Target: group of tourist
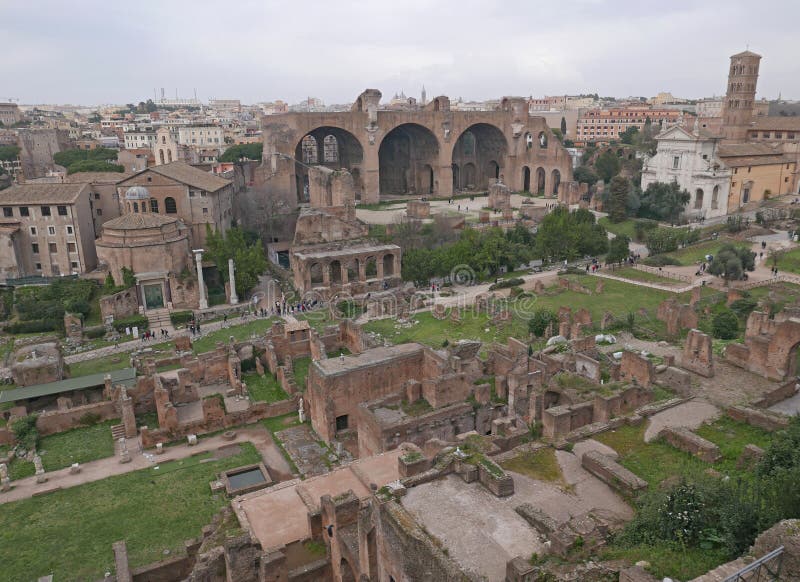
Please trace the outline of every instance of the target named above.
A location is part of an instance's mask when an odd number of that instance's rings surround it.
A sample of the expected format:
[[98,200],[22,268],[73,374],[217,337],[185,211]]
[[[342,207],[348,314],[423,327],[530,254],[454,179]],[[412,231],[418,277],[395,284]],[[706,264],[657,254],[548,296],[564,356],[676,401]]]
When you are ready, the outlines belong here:
[[319,302],[315,299],[307,301],[306,300],[292,304],[285,301],[280,302],[276,301],[274,305],[273,314],[280,316],[298,313],[304,313],[310,311],[316,307]]
[[[156,338],[156,331],[147,330],[141,334],[141,342],[144,343],[155,340]],[[159,334],[161,339],[169,339],[169,332],[165,329],[159,329]]]

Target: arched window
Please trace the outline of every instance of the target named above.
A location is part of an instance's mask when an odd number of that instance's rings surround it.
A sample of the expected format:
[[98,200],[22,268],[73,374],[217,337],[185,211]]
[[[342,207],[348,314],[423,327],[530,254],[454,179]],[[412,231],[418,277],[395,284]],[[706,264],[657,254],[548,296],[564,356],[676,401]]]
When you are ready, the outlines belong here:
[[317,142],[313,136],[307,134],[302,141],[302,152],[303,162],[307,164],[314,164],[318,163]]
[[323,146],[324,163],[334,163],[339,161],[338,142],[335,136],[331,135],[324,137]]
[[159,213],[159,209],[158,200],[153,198],[151,199],[150,200],[150,208],[151,212],[155,213]]
[[703,203],[704,193],[702,189],[698,188],[696,191],[696,195],[694,208],[697,209],[701,209],[703,205]]
[[171,163],[173,161],[172,152],[171,150],[167,150],[167,159],[168,163]]
[[718,209],[719,197],[719,189],[720,189],[718,185],[715,185],[713,189],[712,194],[711,208],[714,209]]
[[133,202],[133,209],[134,213],[138,213],[139,211],[139,207],[138,202]]
[[539,145],[542,148],[546,148],[548,143],[548,139],[546,134],[543,130],[542,132],[540,132],[538,137]]
[[476,140],[474,135],[471,131],[466,131],[461,138],[462,142],[462,154],[465,156],[469,156],[474,155],[475,151]]
[[165,136],[162,135],[161,138],[162,141],[161,142],[162,144],[166,144],[166,141]]
[[168,214],[177,214],[177,208],[175,200],[173,197],[167,197],[165,200],[165,212]]
[[159,150],[160,165],[161,164],[163,165],[165,162],[164,152],[163,150]]
[[533,137],[531,133],[526,131],[525,136],[525,140],[526,148],[528,149],[532,148],[533,144]]

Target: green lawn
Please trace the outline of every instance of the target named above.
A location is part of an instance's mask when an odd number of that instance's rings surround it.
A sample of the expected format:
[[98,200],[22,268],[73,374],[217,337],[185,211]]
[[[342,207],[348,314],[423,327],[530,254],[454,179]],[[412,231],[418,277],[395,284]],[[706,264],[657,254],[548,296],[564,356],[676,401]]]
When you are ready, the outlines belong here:
[[266,371],[263,377],[254,372],[243,374],[242,380],[246,383],[251,400],[255,402],[260,401],[264,401],[270,403],[288,399],[288,395],[281,387],[274,375]]
[[[85,463],[114,455],[114,444],[110,429],[113,424],[118,424],[120,419],[114,419],[96,424],[89,427],[82,427],[40,438],[37,450],[41,456],[44,469],[48,472],[65,468],[75,463]],[[9,468],[12,479],[19,479],[34,475],[34,466],[32,462],[14,459]]]
[[750,248],[750,245],[731,240],[721,239],[706,241],[692,245],[671,253],[667,253],[666,256],[675,259],[682,265],[695,265],[705,261],[705,256],[709,254],[715,256],[719,253],[720,248],[727,244],[733,244],[740,247]]
[[[643,440],[645,423],[637,427],[627,426],[597,435],[595,439],[610,446],[620,454],[620,463],[648,482],[651,490],[657,489],[662,480],[673,476],[700,477],[703,471],[712,466],[687,453],[680,451],[659,440],[646,445]],[[676,545],[664,544],[655,546],[643,545],[624,547],[612,543],[603,554],[603,559],[624,559],[633,562],[645,559],[651,563],[653,572],[659,577],[666,576],[684,580],[696,577],[726,561],[727,557],[725,549],[680,548]],[[723,417],[699,428],[694,432],[718,445],[723,456],[720,462],[713,464],[713,468],[731,477],[748,479],[749,473],[736,467],[736,462],[745,445],[752,443],[764,448],[770,441],[770,435],[762,430],[733,420],[727,417]]]
[[111,543],[126,539],[131,567],[135,568],[164,558],[164,550],[168,548],[173,556],[182,549],[184,540],[198,536],[202,528],[227,501],[220,495],[212,495],[208,484],[220,471],[261,461],[261,457],[251,443],[242,443],[242,453],[225,459],[213,461],[208,453],[109,478],[42,496],[4,504],[0,513],[0,560],[4,580],[11,582],[27,582],[53,572],[58,581],[100,580],[105,571],[115,571]]
[[[800,248],[796,248],[781,254],[777,265],[779,272],[781,271],[800,274]],[[768,263],[771,267],[773,261],[769,260]]]
[[554,449],[549,447],[530,452],[523,452],[510,459],[500,462],[501,468],[527,476],[533,479],[564,484],[563,475],[555,455]]
[[[471,309],[463,310],[461,322],[452,322],[449,317],[442,320],[435,319],[429,311],[413,315],[413,320],[419,322],[409,327],[400,324],[391,318],[369,322],[363,326],[366,331],[376,332],[395,344],[410,342],[418,342],[434,347],[441,347],[445,338],[451,343],[463,339],[475,339],[485,342],[505,342],[509,336],[524,340],[528,337],[527,323],[533,312],[542,306],[557,312],[562,305],[570,306],[574,313],[584,307],[591,313],[594,324],[598,326],[606,310],[618,318],[624,318],[629,312],[645,309],[649,316],[637,316],[637,324],[654,332],[660,337],[665,334],[665,325],[655,318],[658,305],[668,297],[677,297],[680,301],[688,302],[688,294],[676,295],[670,292],[603,278],[604,290],[601,294],[588,294],[572,291],[558,292],[552,287],[536,297],[509,302],[513,319],[496,327],[484,312],[476,315]],[[599,279],[591,276],[570,275],[565,278],[574,280],[593,291]]]
[[254,334],[258,335],[264,333],[270,329],[276,320],[273,318],[261,318],[254,319],[242,325],[235,325],[212,332],[193,342],[193,350],[195,354],[203,353],[214,350],[217,342],[222,342],[227,344],[232,335],[236,341],[243,341],[249,339]]
[[609,274],[631,280],[658,284],[668,286],[684,286],[688,283],[665,277],[652,273],[636,269],[632,267],[624,267],[618,269],[610,270],[606,270]]
[[[69,364],[70,377],[76,377],[122,369],[130,367],[130,355],[127,353],[121,353],[114,356],[106,356],[102,357]],[[114,359],[120,360],[115,362]]]
[[292,361],[295,381],[299,390],[304,392],[306,388],[306,381],[311,360],[309,356],[297,358]]
[[627,235],[631,240],[635,240],[635,219],[628,219],[618,223],[614,223],[607,217],[601,217],[598,222],[602,226],[608,231],[618,235]]

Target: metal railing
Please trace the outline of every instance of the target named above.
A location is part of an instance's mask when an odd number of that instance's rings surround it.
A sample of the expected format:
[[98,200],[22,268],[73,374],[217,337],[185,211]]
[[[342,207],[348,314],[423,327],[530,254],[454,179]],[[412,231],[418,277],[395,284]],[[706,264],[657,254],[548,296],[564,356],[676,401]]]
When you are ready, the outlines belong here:
[[30,276],[15,278],[10,278],[6,279],[5,284],[11,286],[40,285],[46,285],[62,279],[77,279],[79,275],[73,275],[71,274],[58,277]]
[[723,582],[776,582],[780,580],[780,576],[782,563],[782,556],[784,552],[784,545],[780,547],[760,558],[734,574],[724,579]]

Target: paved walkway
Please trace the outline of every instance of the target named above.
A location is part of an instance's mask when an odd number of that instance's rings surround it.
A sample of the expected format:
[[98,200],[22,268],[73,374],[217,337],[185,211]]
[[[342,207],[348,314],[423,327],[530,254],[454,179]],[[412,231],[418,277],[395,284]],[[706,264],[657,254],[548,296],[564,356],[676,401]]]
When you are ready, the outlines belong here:
[[0,504],[28,498],[36,494],[59,488],[64,489],[149,467],[154,467],[163,462],[183,459],[207,451],[214,451],[223,446],[235,443],[252,442],[260,453],[274,480],[284,480],[292,477],[291,469],[265,427],[257,425],[236,430],[236,437],[232,440],[224,440],[221,435],[199,439],[197,445],[191,447],[186,444],[165,447],[163,455],[155,455],[154,450],[140,451],[138,439],[128,439],[128,447],[132,459],[130,463],[120,464],[118,456],[104,458],[81,465],[81,473],[71,474],[69,468],[45,473],[49,481],[37,485],[35,476],[10,482],[13,487],[11,491],[0,494]]

